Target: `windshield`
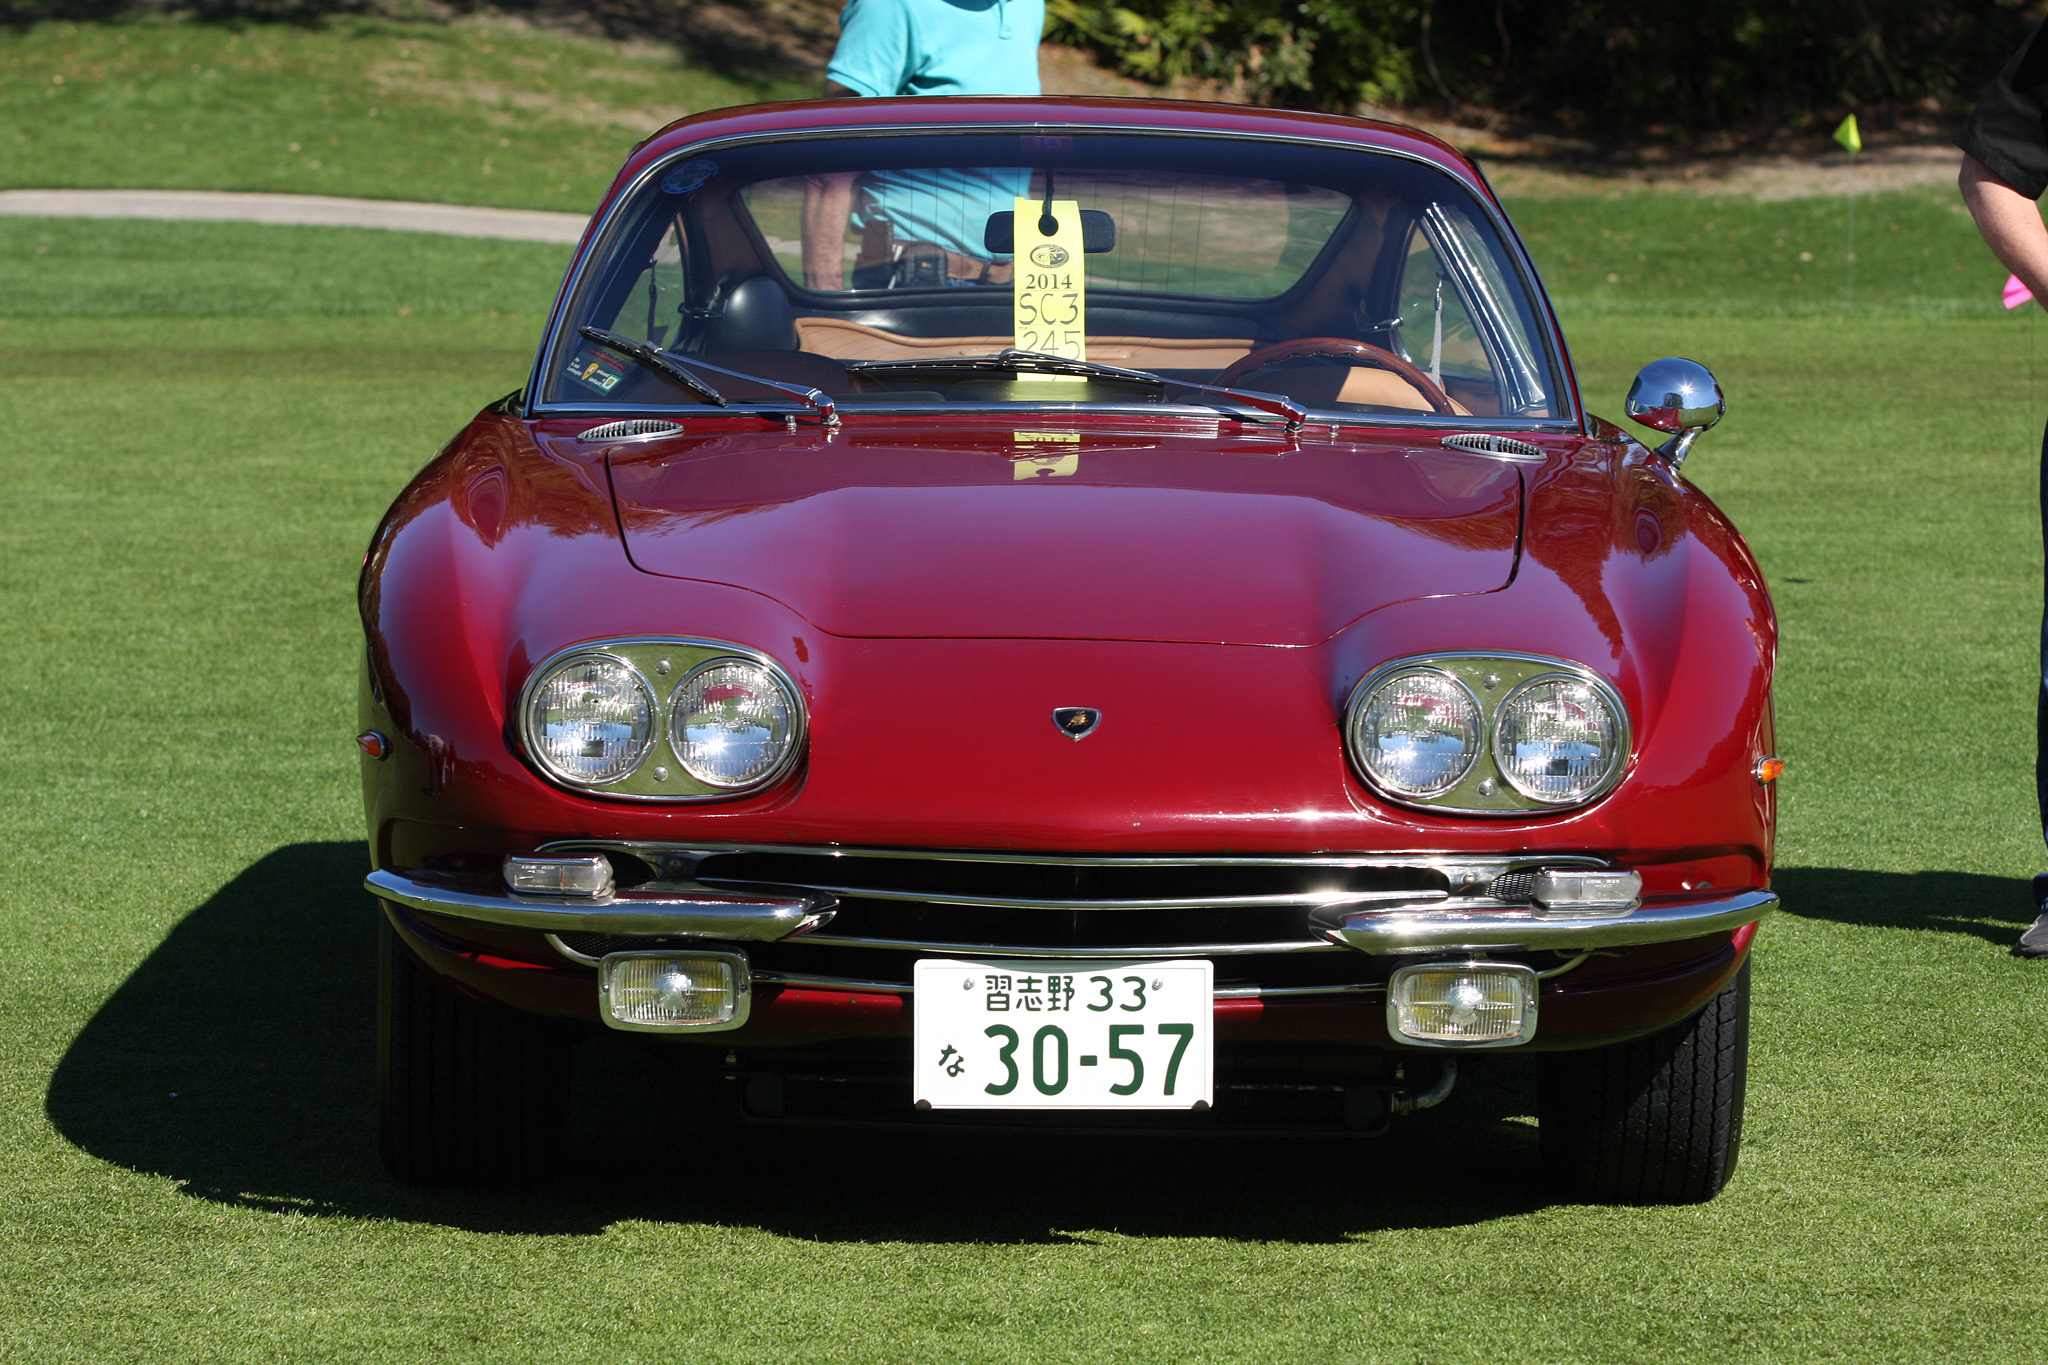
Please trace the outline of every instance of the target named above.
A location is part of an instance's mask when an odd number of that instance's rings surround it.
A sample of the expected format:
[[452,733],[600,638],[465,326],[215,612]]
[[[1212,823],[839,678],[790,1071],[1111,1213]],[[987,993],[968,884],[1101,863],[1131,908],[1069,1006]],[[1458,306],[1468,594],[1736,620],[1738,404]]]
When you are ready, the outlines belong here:
[[[1309,414],[1353,420],[1518,421],[1562,418],[1558,375],[1523,274],[1482,206],[1449,174],[1404,157],[1362,149],[1197,135],[1012,131],[859,133],[764,141],[680,154],[643,179],[589,258],[547,352],[540,402],[600,408],[700,406],[712,400],[684,378],[707,379],[730,404],[804,412],[789,386],[818,391],[852,419],[864,408],[1161,404],[1232,408],[1226,390],[1281,396]],[[988,361],[1009,350],[1092,363],[1096,370],[1035,374],[1028,363]],[[1149,386],[1108,367],[1157,377]]]

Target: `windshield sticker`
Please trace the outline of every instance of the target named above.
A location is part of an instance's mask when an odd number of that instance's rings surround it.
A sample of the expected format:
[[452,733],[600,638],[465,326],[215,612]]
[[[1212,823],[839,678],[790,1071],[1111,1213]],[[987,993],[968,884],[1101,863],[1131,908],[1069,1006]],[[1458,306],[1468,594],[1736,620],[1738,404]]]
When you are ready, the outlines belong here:
[[[1014,238],[1016,266],[1013,281],[1014,346],[1019,349],[1077,360],[1086,360],[1086,313],[1084,247],[1078,200],[1043,201],[1021,196],[1014,201]],[[1049,374],[1019,374],[1019,381],[1070,380],[1068,376]]]
[[1053,456],[1033,456],[1012,460],[1013,481],[1023,481],[1075,475],[1078,471],[1079,453],[1075,452]]
[[669,170],[660,184],[666,193],[680,195],[695,191],[718,173],[718,163],[705,159],[695,159]]
[[578,351],[567,367],[566,372],[569,378],[602,394],[609,394],[625,375],[623,362],[585,346]]

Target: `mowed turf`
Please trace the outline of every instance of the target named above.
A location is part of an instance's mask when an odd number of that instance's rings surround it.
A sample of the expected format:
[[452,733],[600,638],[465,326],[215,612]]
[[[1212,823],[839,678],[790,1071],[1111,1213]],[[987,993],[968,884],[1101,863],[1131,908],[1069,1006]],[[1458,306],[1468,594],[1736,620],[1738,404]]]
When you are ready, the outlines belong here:
[[[1769,284],[1711,317],[1577,309],[1567,320],[1590,405],[1611,415],[1641,361],[1680,352],[1712,364],[1731,397],[1729,420],[1700,442],[1687,471],[1749,531],[1785,630],[1777,704],[1785,777],[1779,884],[1788,906],[1759,939],[1748,1142],[1731,1188],[1702,1208],[1608,1209],[1552,1203],[1537,1181],[1528,1075],[1513,1059],[1479,1059],[1450,1101],[1379,1141],[1012,1141],[746,1129],[725,1095],[619,1034],[581,1054],[577,1154],[562,1186],[534,1194],[426,1194],[391,1185],[374,1160],[372,929],[353,752],[354,580],[374,522],[406,479],[475,408],[522,383],[562,250],[347,231],[0,222],[0,310],[1,593],[7,629],[0,898],[0,1358],[31,1360],[1418,1360],[1986,1360],[2036,1357],[2044,1303],[2048,967],[2006,957],[2042,856],[2031,818],[2032,632],[2039,599],[2033,467],[2043,407],[2026,379],[2033,323],[1954,289],[1940,308],[1769,318]],[[1641,232],[1683,219],[1686,202],[1641,208]],[[1545,259],[1553,283],[1598,268]]]
[[181,188],[322,194],[575,210],[590,209],[635,141],[683,114],[728,105],[817,94],[813,83],[713,69],[664,48],[582,40],[499,19],[414,23],[312,13],[305,24],[206,23],[143,18],[114,24],[45,23],[0,31],[0,188]]

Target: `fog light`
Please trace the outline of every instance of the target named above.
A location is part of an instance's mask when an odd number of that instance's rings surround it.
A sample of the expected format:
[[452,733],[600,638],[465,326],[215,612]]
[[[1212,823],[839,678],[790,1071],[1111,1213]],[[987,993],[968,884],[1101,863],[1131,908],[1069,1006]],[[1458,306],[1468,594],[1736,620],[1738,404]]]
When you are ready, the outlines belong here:
[[524,894],[594,897],[608,896],[613,891],[613,873],[610,861],[600,854],[578,857],[528,857],[508,856],[503,863],[504,880],[513,891]]
[[709,1031],[738,1028],[747,1021],[750,1002],[750,979],[746,959],[737,953],[641,953],[608,954],[599,963],[600,1000],[605,1022],[615,1028],[634,1031],[662,1031],[686,1029]]
[[1642,879],[1638,872],[1628,870],[1546,869],[1535,874],[1531,897],[1541,909],[1554,913],[1617,913],[1634,909],[1640,901]]
[[1389,1033],[1398,1041],[1436,1047],[1503,1047],[1524,1043],[1534,1036],[1537,1020],[1536,974],[1526,965],[1496,963],[1453,963],[1404,967],[1395,972],[1389,982],[1387,1013]]

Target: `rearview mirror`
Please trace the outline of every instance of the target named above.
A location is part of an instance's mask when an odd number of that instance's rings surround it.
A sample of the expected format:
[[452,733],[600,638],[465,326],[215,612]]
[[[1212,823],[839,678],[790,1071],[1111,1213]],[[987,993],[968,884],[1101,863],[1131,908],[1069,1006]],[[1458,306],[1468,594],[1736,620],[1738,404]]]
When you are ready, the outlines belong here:
[[[1084,251],[1090,255],[1111,251],[1115,248],[1116,230],[1113,218],[1107,211],[1083,209],[1080,215]],[[990,214],[985,227],[984,244],[990,255],[1014,255],[1015,249],[1014,212],[1000,211]]]
[[1673,436],[1657,450],[1674,468],[1682,464],[1696,436],[1715,425],[1725,413],[1725,399],[1712,373],[1703,364],[1684,358],[1670,357],[1651,362],[1639,372],[1625,400],[1625,414],[1632,420]]

